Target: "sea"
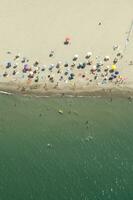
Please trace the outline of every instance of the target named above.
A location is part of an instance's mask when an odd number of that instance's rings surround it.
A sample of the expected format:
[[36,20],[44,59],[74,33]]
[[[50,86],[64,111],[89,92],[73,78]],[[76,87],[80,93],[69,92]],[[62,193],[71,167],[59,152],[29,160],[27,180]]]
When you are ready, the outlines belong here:
[[13,95],[0,95],[0,200],[133,200],[133,102],[125,98],[84,97],[37,97]]

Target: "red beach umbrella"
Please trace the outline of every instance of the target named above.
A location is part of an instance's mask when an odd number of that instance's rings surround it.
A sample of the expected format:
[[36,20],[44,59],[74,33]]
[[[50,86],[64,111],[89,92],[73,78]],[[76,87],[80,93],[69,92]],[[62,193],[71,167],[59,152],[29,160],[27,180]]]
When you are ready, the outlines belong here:
[[66,37],[64,43],[64,44],[68,45],[69,43],[70,45],[71,39],[70,37]]

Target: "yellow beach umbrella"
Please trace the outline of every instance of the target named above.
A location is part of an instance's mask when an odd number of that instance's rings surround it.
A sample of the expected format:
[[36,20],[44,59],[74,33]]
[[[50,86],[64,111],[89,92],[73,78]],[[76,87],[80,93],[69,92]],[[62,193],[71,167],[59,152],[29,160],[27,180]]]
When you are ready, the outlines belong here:
[[116,70],[117,66],[116,68],[116,65],[112,65],[112,70]]

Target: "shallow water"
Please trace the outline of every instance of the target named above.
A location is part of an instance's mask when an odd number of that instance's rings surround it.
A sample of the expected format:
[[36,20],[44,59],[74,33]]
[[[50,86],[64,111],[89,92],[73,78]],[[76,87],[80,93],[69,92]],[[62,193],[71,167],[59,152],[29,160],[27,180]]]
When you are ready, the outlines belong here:
[[[133,150],[133,103],[123,99],[116,99],[112,101],[106,99],[89,97],[79,98],[40,98],[0,95],[0,200],[27,200],[31,199],[36,200],[41,200],[45,199],[52,200],[126,200],[133,199],[133,192],[132,188],[133,182],[133,158],[132,154]],[[63,110],[63,115],[58,113],[59,108]]]

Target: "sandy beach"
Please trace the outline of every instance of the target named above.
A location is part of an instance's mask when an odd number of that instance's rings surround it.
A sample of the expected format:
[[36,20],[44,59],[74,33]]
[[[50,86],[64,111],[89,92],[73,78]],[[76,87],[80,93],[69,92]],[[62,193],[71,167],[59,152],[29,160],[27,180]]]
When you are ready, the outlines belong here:
[[0,47],[1,56],[0,61],[0,90],[21,93],[48,95],[57,94],[68,94],[81,95],[99,93],[99,91],[103,93],[124,93],[132,95],[133,87],[133,15],[132,13],[133,1],[129,0],[117,1],[102,0],[98,1],[88,0],[84,0],[84,2],[74,0],[70,1],[61,0],[57,1],[53,0],[48,1],[44,0],[33,1],[29,0],[18,1],[14,0],[10,2],[6,0],[1,0],[0,15],[1,28]]

